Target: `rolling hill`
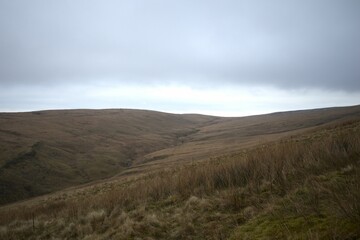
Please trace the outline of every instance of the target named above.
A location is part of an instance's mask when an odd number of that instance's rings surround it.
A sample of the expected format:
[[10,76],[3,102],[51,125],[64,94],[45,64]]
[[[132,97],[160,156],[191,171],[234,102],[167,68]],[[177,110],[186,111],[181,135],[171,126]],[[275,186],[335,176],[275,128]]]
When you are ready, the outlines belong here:
[[79,184],[112,176],[131,166],[136,158],[148,153],[174,145],[177,137],[191,132],[202,124],[211,121],[216,118],[197,115],[176,115],[157,112],[134,110],[66,110],[62,111],[47,111],[24,113],[0,113],[0,204],[42,194]]
[[66,110],[19,113],[0,113],[0,204],[8,203],[82,184],[111,177],[116,178],[133,174],[137,174],[163,168],[175,164],[205,160],[209,158],[231,153],[308,130],[315,127],[341,121],[360,118],[360,106],[322,109],[277,113],[255,116],[235,118],[227,118],[190,114],[171,114],[151,111],[118,109],[108,110]]
[[[162,113],[127,110],[138,117],[150,114],[159,120],[159,116],[179,121],[162,132],[162,136],[168,136],[168,143],[162,142],[148,152],[141,152],[131,159],[131,163],[109,178],[71,187],[55,192],[0,207],[0,239],[195,239],[360,239],[360,125],[359,106],[355,107],[323,109],[289,112],[239,118],[223,118],[194,115],[172,115]],[[86,111],[88,122],[100,118],[98,114],[106,111]],[[42,148],[35,145],[36,156],[41,154]],[[64,112],[48,112],[59,117]],[[134,130],[130,129],[127,136],[134,136]],[[73,116],[79,115],[78,111],[70,111]],[[120,115],[124,113],[119,110],[111,110]],[[76,117],[70,119],[75,122]]]

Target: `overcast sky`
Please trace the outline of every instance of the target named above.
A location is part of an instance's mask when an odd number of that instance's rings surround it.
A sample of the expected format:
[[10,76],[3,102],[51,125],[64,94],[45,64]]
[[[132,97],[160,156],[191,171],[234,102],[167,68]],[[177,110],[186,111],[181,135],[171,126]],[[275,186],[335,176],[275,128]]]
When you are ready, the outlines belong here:
[[360,0],[262,0],[180,0],[0,0],[0,111],[25,111],[45,109],[84,108],[138,108],[180,113],[193,112],[229,116],[240,116],[277,111],[360,104]]

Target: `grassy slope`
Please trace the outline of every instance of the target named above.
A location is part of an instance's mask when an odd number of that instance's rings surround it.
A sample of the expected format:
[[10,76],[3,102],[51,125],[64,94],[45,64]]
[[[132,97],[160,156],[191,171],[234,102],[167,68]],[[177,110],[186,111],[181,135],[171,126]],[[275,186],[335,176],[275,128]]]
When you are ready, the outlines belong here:
[[185,134],[204,123],[216,118],[198,115],[176,115],[150,111],[130,110],[74,110],[72,111],[49,111],[26,113],[0,114],[0,204],[30,197],[78,184],[108,177],[120,172],[132,164],[134,159],[147,153],[173,145],[178,135]]
[[124,171],[124,174],[135,173],[152,169],[160,169],[175,163],[200,161],[205,159],[212,158],[225,154],[235,153],[247,148],[256,146],[260,144],[278,140],[284,137],[298,134],[305,131],[313,129],[314,127],[336,122],[360,118],[360,105],[355,107],[335,108],[311,110],[277,113],[239,118],[222,118],[216,119],[200,128],[192,134],[180,138],[176,146],[166,148],[148,154],[136,160],[136,164],[130,168]]
[[333,122],[360,117],[360,106],[355,107],[335,108],[278,113],[240,118],[222,118],[198,115],[177,115],[150,111],[132,110],[81,110],[47,111],[27,113],[0,114],[0,204],[16,201],[76,185],[113,176],[117,173],[120,177],[135,174],[144,173],[176,164],[202,160],[237,151],[263,143],[276,140],[292,134],[297,134],[313,127]]
[[35,201],[20,203],[0,209],[0,236],[5,239],[158,239],[342,239],[358,239],[360,235],[360,120],[354,120],[315,129],[302,134],[219,158],[166,169],[141,176],[133,176],[69,191],[57,193]]
[[[183,165],[168,165],[163,170],[125,176],[82,188],[70,189],[29,201],[0,208],[0,237],[6,239],[47,239],[51,238],[72,239],[227,239],[360,239],[360,184],[360,119],[353,113],[351,119],[320,127],[309,129],[301,134],[251,148],[225,156]],[[167,163],[165,158],[156,161]]]

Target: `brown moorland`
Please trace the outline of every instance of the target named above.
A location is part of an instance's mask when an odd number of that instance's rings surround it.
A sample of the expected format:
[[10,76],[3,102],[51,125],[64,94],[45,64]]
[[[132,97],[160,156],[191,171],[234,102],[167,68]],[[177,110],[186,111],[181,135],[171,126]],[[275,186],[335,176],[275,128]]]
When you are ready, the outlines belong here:
[[335,122],[310,128],[302,132],[248,148],[200,161],[186,161],[181,164],[168,164],[162,169],[153,168],[152,171],[143,171],[139,174],[124,174],[105,181],[81,187],[73,188],[25,201],[0,207],[0,238],[5,239],[274,239],[358,239],[360,234],[360,119],[355,114],[350,118],[336,118]]
[[309,110],[277,113],[255,116],[235,118],[225,118],[192,114],[171,114],[159,112],[140,110],[112,109],[106,110],[61,110],[20,113],[0,113],[0,204],[8,203],[82,184],[112,177],[116,179],[162,169],[174,165],[202,161],[226,154],[235,153],[244,149],[300,133],[323,125],[360,118],[360,106]]

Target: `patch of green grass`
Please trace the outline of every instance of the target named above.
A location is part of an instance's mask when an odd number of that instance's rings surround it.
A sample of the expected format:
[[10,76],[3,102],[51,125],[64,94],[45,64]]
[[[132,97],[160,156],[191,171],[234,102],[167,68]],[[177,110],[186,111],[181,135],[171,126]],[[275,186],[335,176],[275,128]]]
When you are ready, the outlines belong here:
[[356,239],[359,235],[359,228],[358,223],[355,223],[347,219],[324,216],[313,215],[305,216],[295,216],[291,217],[281,216],[274,216],[273,214],[269,213],[256,218],[243,225],[238,227],[230,239],[284,239],[327,239]]
[[359,167],[347,167],[337,171],[333,171],[317,176],[311,176],[304,180],[304,184],[277,201],[271,209],[240,226],[236,228],[230,239],[356,239],[360,238],[360,232],[359,217],[357,212],[359,199],[358,195]]

